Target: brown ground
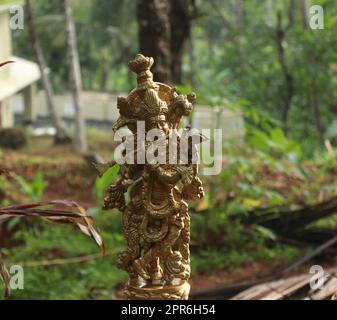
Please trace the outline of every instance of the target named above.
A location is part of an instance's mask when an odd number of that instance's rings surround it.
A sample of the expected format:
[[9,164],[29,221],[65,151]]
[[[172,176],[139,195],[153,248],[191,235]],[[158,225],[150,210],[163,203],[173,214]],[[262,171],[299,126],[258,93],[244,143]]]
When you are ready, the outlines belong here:
[[[287,266],[280,264],[276,266],[265,261],[263,262],[255,262],[240,266],[239,270],[232,270],[212,272],[212,275],[199,275],[191,278],[191,292],[195,292],[219,288],[239,284],[245,282],[251,282],[258,280],[275,276],[285,270]],[[316,262],[312,261],[305,264],[288,274],[288,277],[301,274],[308,274],[311,267]],[[316,264],[322,265],[323,268],[327,269],[332,266],[319,260]]]
[[240,283],[246,281],[251,281],[268,277],[273,275],[281,270],[280,266],[276,267],[271,265],[266,262],[254,262],[241,266],[237,271],[236,269],[232,270],[212,272],[212,275],[207,274],[205,275],[199,275],[191,278],[191,285],[192,291],[199,291],[208,289],[213,288],[217,288],[229,285]]

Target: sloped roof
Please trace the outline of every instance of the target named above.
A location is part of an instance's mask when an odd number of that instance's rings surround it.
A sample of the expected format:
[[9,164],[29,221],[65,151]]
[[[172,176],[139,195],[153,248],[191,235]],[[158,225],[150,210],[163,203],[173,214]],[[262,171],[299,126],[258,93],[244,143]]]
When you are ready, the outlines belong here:
[[9,9],[14,5],[23,5],[23,1],[22,0],[18,0],[16,1],[8,1],[4,3],[0,4],[0,13],[4,12],[4,11],[8,12]]
[[0,101],[1,101],[11,96],[20,91],[26,87],[40,79],[40,72],[39,68],[37,64],[17,57],[11,57],[10,59],[15,61],[15,63],[6,66],[1,69],[4,69],[0,71]]

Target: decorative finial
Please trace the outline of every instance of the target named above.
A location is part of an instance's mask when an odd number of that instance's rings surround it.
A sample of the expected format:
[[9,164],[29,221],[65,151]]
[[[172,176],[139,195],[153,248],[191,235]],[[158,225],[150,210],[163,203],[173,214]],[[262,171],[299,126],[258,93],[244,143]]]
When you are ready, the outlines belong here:
[[137,89],[138,89],[142,90],[151,87],[156,88],[156,87],[153,81],[153,75],[150,69],[154,63],[154,59],[151,57],[145,57],[145,56],[141,54],[137,54],[135,58],[128,63],[128,66],[131,71],[137,74]]

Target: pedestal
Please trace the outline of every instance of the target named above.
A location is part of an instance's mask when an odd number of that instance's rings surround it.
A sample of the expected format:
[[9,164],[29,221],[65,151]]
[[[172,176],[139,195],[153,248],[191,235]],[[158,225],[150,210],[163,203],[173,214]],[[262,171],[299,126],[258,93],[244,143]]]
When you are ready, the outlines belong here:
[[188,300],[190,289],[190,285],[186,282],[182,283],[184,284],[176,285],[152,286],[137,287],[129,284],[127,284],[124,293],[128,300]]

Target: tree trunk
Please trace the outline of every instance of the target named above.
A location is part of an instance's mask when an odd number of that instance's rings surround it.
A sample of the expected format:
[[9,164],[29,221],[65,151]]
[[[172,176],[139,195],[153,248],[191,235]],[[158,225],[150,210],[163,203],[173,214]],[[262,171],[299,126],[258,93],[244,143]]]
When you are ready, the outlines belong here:
[[305,30],[309,29],[309,10],[310,2],[307,0],[300,0],[299,3],[302,17],[302,21],[303,27]]
[[106,92],[108,91],[108,87],[110,71],[110,66],[106,63],[104,67],[102,69],[101,79],[100,90],[102,92]]
[[235,12],[236,28],[240,30],[243,26],[243,4],[244,6],[243,0],[235,0]]
[[72,11],[69,0],[64,0],[64,7],[65,27],[68,52],[70,67],[71,80],[72,84],[73,96],[75,111],[76,134],[75,137],[75,147],[77,151],[82,152],[87,152],[87,145],[85,127],[85,120],[82,111],[81,100],[82,82],[81,71],[78,52],[77,47],[77,42],[75,25],[73,20]]
[[194,88],[196,88],[197,84],[197,80],[196,73],[197,73],[196,66],[196,60],[195,51],[194,40],[192,36],[190,36],[189,41],[189,53],[190,71],[191,75],[190,76],[191,87]]
[[[194,40],[192,34],[192,32],[189,38],[188,44],[190,71],[190,82],[192,90],[195,90],[197,87],[196,62],[195,51]],[[193,108],[192,112],[189,117],[188,122],[190,126],[193,126],[193,121],[194,113],[195,109]]]
[[273,15],[273,4],[272,0],[265,0],[264,5],[265,22],[268,27],[274,26],[273,25],[273,20],[274,22]]
[[319,134],[321,144],[322,143],[324,142],[324,134],[325,130],[322,123],[321,117],[321,113],[319,100],[317,97],[316,93],[314,92],[315,93],[311,93],[310,96],[314,110],[315,122],[316,127]]
[[286,30],[282,28],[282,17],[280,11],[278,14],[278,22],[275,35],[276,37],[276,44],[277,48],[278,58],[282,71],[284,78],[286,91],[284,101],[283,103],[282,118],[284,125],[285,133],[289,132],[288,131],[288,123],[291,106],[294,93],[294,80],[292,75],[290,72],[286,62],[284,44],[283,44],[286,32]]
[[63,128],[61,120],[56,111],[56,107],[54,99],[54,92],[52,84],[50,80],[47,66],[40,43],[35,27],[33,15],[32,11],[32,7],[31,0],[26,0],[26,4],[27,22],[33,50],[37,60],[40,69],[41,75],[42,84],[44,88],[46,94],[46,98],[52,125],[56,128],[55,143],[65,143],[70,141],[70,139]]
[[172,80],[171,69],[171,61],[170,46],[171,32],[169,14],[170,16],[170,1],[166,0],[138,0],[137,7],[137,15],[139,27],[139,46],[140,52],[146,56],[150,56],[154,58],[155,62],[153,69],[154,79],[155,81],[164,82],[169,82]]
[[186,44],[190,36],[191,28],[191,21],[189,9],[189,0],[172,0],[171,3],[170,17],[171,29],[171,37],[170,41],[171,57],[171,67],[172,81],[177,84],[182,84],[182,72],[183,56]]

